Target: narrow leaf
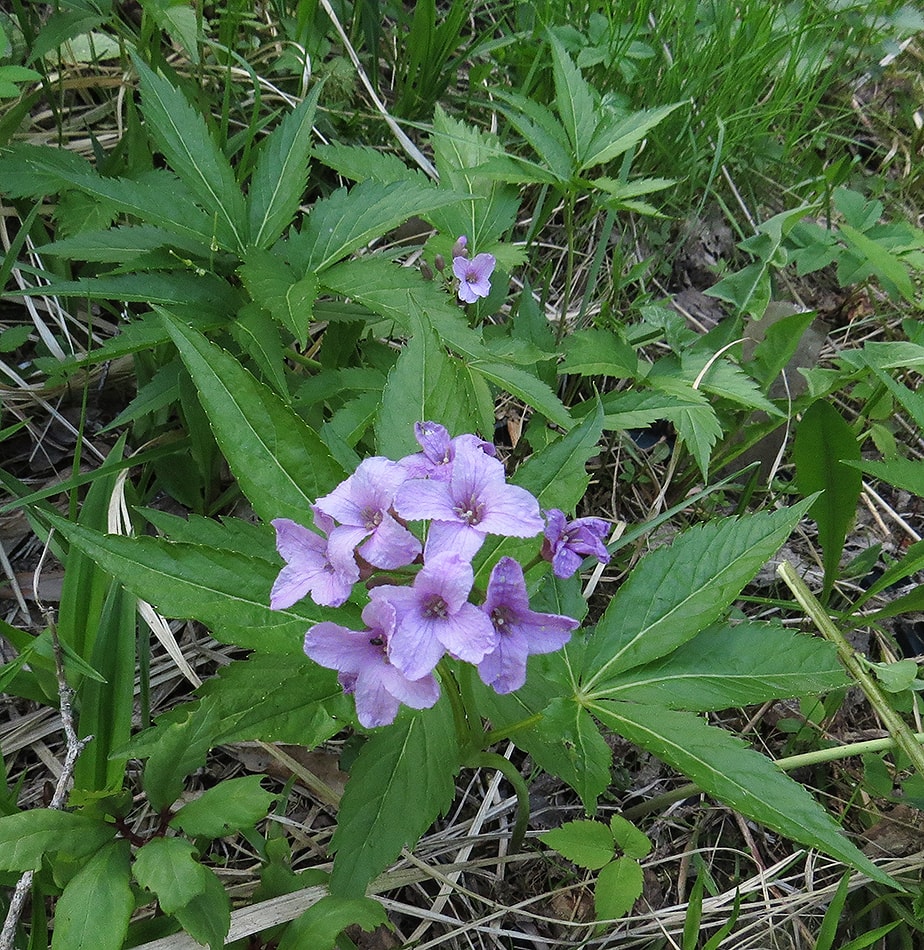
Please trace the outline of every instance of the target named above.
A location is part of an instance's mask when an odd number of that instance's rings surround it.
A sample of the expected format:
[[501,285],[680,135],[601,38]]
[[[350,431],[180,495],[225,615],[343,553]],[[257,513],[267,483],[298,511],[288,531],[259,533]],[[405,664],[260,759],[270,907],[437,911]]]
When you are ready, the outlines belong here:
[[579,70],[554,34],[549,32],[549,40],[551,47],[556,106],[570,141],[576,164],[581,167],[590,146],[596,123],[595,118],[597,112],[590,88],[583,78]]

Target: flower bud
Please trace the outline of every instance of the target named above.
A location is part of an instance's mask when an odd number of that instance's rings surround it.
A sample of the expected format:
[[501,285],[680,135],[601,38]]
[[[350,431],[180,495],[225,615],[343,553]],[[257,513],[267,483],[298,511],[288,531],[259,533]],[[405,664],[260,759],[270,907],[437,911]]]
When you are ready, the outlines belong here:
[[437,271],[441,273],[445,270],[445,260],[442,254],[436,254],[434,258],[434,265]]
[[451,253],[453,259],[467,256],[467,235],[460,235],[453,246]]

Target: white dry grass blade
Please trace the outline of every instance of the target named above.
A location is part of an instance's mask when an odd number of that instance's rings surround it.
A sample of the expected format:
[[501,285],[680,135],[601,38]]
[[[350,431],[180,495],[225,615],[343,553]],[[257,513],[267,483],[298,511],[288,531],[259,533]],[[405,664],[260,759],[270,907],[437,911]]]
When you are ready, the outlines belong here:
[[[167,620],[146,601],[139,599],[137,603],[137,611],[186,679],[196,687],[200,686],[202,682],[185,658]],[[130,518],[124,492],[125,482],[129,471],[126,467],[118,475],[109,502],[107,520],[107,527],[110,534],[130,536],[132,532]]]

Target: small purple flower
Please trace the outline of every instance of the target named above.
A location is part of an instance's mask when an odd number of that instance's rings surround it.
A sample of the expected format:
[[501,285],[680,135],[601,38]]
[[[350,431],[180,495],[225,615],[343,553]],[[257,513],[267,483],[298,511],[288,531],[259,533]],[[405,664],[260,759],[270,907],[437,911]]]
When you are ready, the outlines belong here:
[[421,544],[408,529],[398,522],[390,512],[396,490],[405,482],[407,475],[397,463],[381,457],[372,457],[361,462],[354,473],[331,492],[317,501],[317,508],[340,523],[331,534],[331,543],[354,549],[365,539],[369,538],[358,550],[359,555],[375,567],[391,570],[412,563],[421,551]]
[[[359,579],[359,569],[351,550],[324,538],[318,534],[288,519],[276,519],[272,522],[277,534],[276,547],[286,563],[275,580],[271,593],[270,607],[275,610],[286,609],[310,593],[316,604],[333,607],[340,606],[349,598],[353,586]],[[333,521],[315,508],[315,521],[318,527],[327,532],[333,528]]]
[[448,480],[452,470],[452,462],[459,447],[479,450],[491,458],[497,456],[494,445],[471,434],[464,434],[451,439],[448,430],[442,425],[432,422],[415,423],[415,438],[421,446],[422,452],[406,456],[398,461],[408,478],[432,478],[442,481]]
[[610,556],[603,542],[609,530],[609,523],[603,519],[590,517],[575,519],[569,523],[563,512],[557,509],[551,509],[545,513],[547,522],[541,556],[552,563],[555,576],[562,578],[568,578],[578,571],[585,556],[594,555],[601,563],[608,563]]
[[527,655],[555,652],[569,640],[572,631],[579,626],[579,622],[567,616],[534,612],[530,609],[523,570],[519,563],[510,557],[502,557],[492,571],[488,584],[485,602],[481,609],[488,615],[497,634],[497,646],[477,665],[480,678],[498,693],[509,693],[522,687],[526,679]]
[[455,276],[459,281],[459,286],[457,292],[460,300],[467,303],[473,303],[479,298],[487,297],[491,289],[490,278],[496,265],[496,260],[494,256],[488,253],[480,253],[470,260],[459,255],[453,259],[452,269]]
[[466,559],[472,558],[481,546],[487,534],[518,537],[531,537],[541,532],[543,527],[536,498],[527,490],[506,483],[503,467],[497,460],[461,444],[456,452],[449,481],[415,480],[405,483],[395,496],[395,508],[402,518],[430,520],[424,559],[446,552],[453,552]]
[[362,618],[370,629],[363,631],[353,631],[331,622],[315,624],[305,635],[304,652],[321,666],[339,671],[338,679],[345,692],[354,694],[358,719],[365,728],[387,725],[394,721],[401,703],[416,709],[430,708],[440,696],[438,683],[432,674],[411,680],[388,660],[388,648],[395,622],[395,609],[386,601],[372,601],[363,611]]
[[388,585],[374,587],[370,592],[372,603],[387,603],[394,609],[396,617],[394,630],[388,641],[388,655],[392,664],[411,680],[416,680],[431,672],[446,651],[456,658],[476,664],[496,645],[496,634],[488,616],[467,600],[474,581],[473,569],[468,562],[451,553],[431,558],[416,576],[410,588]]

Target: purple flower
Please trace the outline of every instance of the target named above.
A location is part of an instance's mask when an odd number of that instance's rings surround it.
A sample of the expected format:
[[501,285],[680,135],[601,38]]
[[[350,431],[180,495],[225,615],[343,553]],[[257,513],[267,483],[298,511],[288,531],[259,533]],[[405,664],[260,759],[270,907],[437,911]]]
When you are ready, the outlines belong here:
[[[277,534],[276,547],[286,563],[273,585],[270,603],[271,609],[280,610],[290,607],[309,593],[317,604],[334,607],[342,605],[349,597],[353,586],[359,578],[359,569],[351,550],[324,538],[312,531],[288,519],[276,519],[272,522]],[[316,525],[328,533],[333,527],[333,521],[318,510],[314,509]]]
[[570,578],[580,567],[585,556],[594,555],[601,563],[608,563],[610,556],[602,540],[609,532],[609,523],[603,519],[590,517],[577,519],[568,522],[563,512],[557,509],[551,509],[545,513],[547,522],[542,551],[542,556],[553,564],[553,573],[560,578]]
[[456,658],[476,664],[496,645],[496,634],[488,617],[477,607],[467,601],[474,579],[471,564],[454,554],[445,554],[430,559],[416,576],[411,587],[385,585],[373,588],[370,592],[372,603],[387,603],[394,609],[396,618],[393,632],[388,641],[388,658],[409,679],[416,680],[431,672],[446,651]]
[[434,422],[415,423],[415,438],[421,446],[422,452],[406,456],[398,461],[408,478],[432,478],[443,481],[449,480],[452,469],[452,462],[459,447],[479,450],[488,456],[493,458],[496,454],[496,449],[492,444],[471,434],[464,434],[451,439],[446,427]]
[[390,512],[396,490],[405,482],[407,475],[397,463],[381,457],[372,457],[361,462],[354,473],[331,492],[317,501],[317,508],[340,523],[331,534],[331,542],[352,549],[368,538],[358,552],[368,563],[383,569],[393,569],[410,564],[421,551],[421,544],[408,529],[398,522]]
[[425,561],[438,553],[453,552],[469,560],[480,548],[487,534],[530,538],[543,530],[537,499],[526,490],[506,483],[503,467],[497,460],[461,444],[456,452],[449,481],[408,481],[395,496],[395,508],[402,518],[431,520],[425,553]]
[[488,615],[497,634],[497,646],[477,665],[481,679],[499,693],[508,693],[520,688],[525,683],[527,658],[531,654],[549,653],[561,648],[568,640],[572,631],[579,626],[579,622],[567,616],[534,612],[530,610],[523,571],[519,563],[510,557],[502,557],[492,571],[487,588],[486,600],[481,609]]
[[488,253],[480,253],[470,260],[459,255],[453,259],[452,269],[455,276],[459,281],[458,293],[459,299],[467,303],[474,303],[479,297],[487,297],[491,289],[490,278],[496,265],[496,260],[494,256]]
[[339,671],[338,679],[345,692],[354,694],[358,719],[364,727],[369,728],[390,724],[396,717],[400,703],[418,709],[432,707],[439,699],[439,686],[432,674],[411,680],[389,661],[388,648],[395,622],[395,609],[387,601],[373,601],[364,608],[362,616],[369,629],[364,631],[353,631],[331,622],[323,622],[312,627],[305,635],[304,652],[321,666]]

